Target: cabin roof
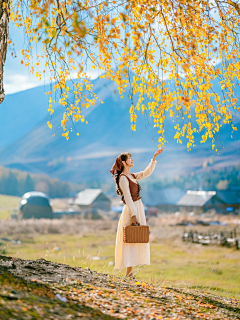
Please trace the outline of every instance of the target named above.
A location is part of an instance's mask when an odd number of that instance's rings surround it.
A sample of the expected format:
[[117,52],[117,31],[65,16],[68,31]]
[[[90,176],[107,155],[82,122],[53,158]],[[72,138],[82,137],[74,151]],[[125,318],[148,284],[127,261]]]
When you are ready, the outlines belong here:
[[102,192],[102,190],[100,189],[94,189],[88,188],[78,193],[76,198],[75,200],[75,204],[80,205],[84,205],[86,206],[91,205]]
[[228,205],[235,204],[240,204],[240,190],[218,190],[216,193],[219,199],[220,199],[226,204],[230,204]]
[[188,190],[185,194],[177,203],[178,205],[183,206],[194,206],[201,207],[205,205],[212,197],[216,195],[216,191],[200,191]]

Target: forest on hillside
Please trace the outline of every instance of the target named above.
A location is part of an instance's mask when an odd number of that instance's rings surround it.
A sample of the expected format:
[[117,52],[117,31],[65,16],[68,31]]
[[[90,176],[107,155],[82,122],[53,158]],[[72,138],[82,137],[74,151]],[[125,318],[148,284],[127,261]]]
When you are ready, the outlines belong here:
[[206,191],[215,190],[240,189],[240,165],[235,165],[237,166],[232,166],[215,169],[201,170],[193,172],[187,174],[169,178],[165,178],[161,180],[150,182],[148,187],[154,190],[162,189],[167,188],[179,188],[185,190],[191,189],[194,190],[202,190]]
[[17,196],[21,196],[25,193],[31,191],[40,191],[45,193],[51,198],[63,198],[70,197],[76,193],[84,188],[84,185],[76,184],[71,183],[57,179],[50,178],[46,175],[34,174],[18,170],[0,167],[0,194],[3,194]]
[[[71,197],[85,188],[100,188],[107,194],[111,195],[115,194],[115,186],[113,181],[108,182],[97,179],[93,181],[81,181],[77,184],[52,178],[46,175],[34,174],[14,169],[0,167],[0,194],[3,194],[17,196],[21,196],[25,193],[31,191],[42,191],[49,195],[50,198],[62,198]],[[141,182],[142,187],[149,190],[157,190],[169,188],[178,188],[184,190],[192,189],[193,190],[217,190],[240,189],[240,165],[217,169],[201,170],[174,177],[166,177],[161,179],[151,178]]]

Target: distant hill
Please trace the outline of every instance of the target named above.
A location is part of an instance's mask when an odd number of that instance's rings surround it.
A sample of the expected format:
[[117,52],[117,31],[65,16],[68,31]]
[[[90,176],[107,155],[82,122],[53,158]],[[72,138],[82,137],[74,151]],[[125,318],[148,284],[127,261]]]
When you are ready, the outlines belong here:
[[51,178],[45,174],[34,174],[19,170],[2,167],[0,165],[0,194],[10,195],[15,196],[21,196],[25,193],[31,191],[41,191],[46,193],[52,198],[66,198],[74,196],[78,192],[87,186],[83,184],[76,184],[69,182],[59,180],[55,178]]
[[22,137],[36,126],[39,122],[41,120],[48,115],[47,107],[48,105],[48,96],[43,93],[50,90],[50,85],[45,85],[47,86],[42,86],[12,94],[6,95],[6,96],[3,102],[0,106],[0,134],[1,138],[0,141],[0,147],[6,146],[13,142]]
[[[68,141],[62,137],[61,119],[64,111],[63,107],[56,105],[52,120],[53,130],[49,129],[47,125],[49,118],[47,97],[44,93],[46,88],[40,87],[7,96],[1,107],[1,124],[0,128],[2,136],[0,155],[0,165],[36,173],[44,173],[56,178],[77,183],[85,181],[110,181],[111,175],[109,171],[117,155],[124,150],[132,153],[135,163],[134,171],[143,170],[150,160],[158,144],[157,130],[154,129],[152,119],[139,113],[136,132],[131,132],[129,109],[131,102],[126,92],[121,100],[114,83],[105,79],[97,79],[93,81],[95,91],[105,104],[99,103],[85,111],[89,124],[75,123],[79,138],[73,128]],[[192,151],[188,152],[185,144],[181,145],[174,140],[174,124],[171,119],[167,117],[165,125],[166,135],[169,144],[164,148],[164,152],[157,158],[158,162],[154,177],[173,176],[183,173],[187,173],[201,169],[204,162],[208,158],[213,157],[212,167],[220,167],[238,164],[240,160],[240,137],[238,132],[231,133],[230,125],[224,125],[219,136],[224,148],[219,155],[211,149],[210,143],[197,145]],[[240,120],[237,113],[234,120],[240,131]]]

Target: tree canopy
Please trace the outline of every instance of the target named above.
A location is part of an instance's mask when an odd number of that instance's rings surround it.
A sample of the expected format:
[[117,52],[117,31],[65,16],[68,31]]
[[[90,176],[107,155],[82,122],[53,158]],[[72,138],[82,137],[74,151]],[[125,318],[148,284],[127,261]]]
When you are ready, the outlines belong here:
[[[240,78],[240,58],[239,42],[240,8],[239,1],[221,0],[115,0],[108,1],[93,0],[14,0],[8,9],[11,23],[24,28],[27,38],[27,46],[21,50],[23,65],[29,66],[38,79],[46,75],[54,84],[53,89],[61,92],[59,103],[65,107],[62,122],[63,134],[68,140],[70,122],[81,121],[87,123],[87,119],[82,115],[82,109],[91,107],[98,99],[87,73],[91,64],[92,68],[100,71],[104,77],[116,82],[120,98],[127,89],[132,103],[129,107],[131,127],[135,132],[139,114],[149,114],[153,119],[159,135],[158,141],[162,146],[166,142],[164,122],[167,116],[172,117],[177,142],[182,143],[182,137],[187,137],[187,146],[190,150],[195,144],[195,136],[201,134],[201,143],[211,138],[213,150],[218,148],[217,139],[219,130],[223,123],[229,123],[233,130],[237,130],[232,121],[234,113],[240,111],[237,92]],[[51,116],[54,111],[53,105],[54,101],[53,92],[49,91],[49,110]],[[74,99],[70,99],[69,78],[74,78],[73,89]],[[32,59],[35,54],[38,61],[33,66]],[[47,124],[52,127],[51,120]]]

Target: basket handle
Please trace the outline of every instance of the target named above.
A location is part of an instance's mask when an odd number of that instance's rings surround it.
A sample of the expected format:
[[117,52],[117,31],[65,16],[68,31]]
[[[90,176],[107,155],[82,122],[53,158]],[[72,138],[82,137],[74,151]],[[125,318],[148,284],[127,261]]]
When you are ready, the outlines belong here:
[[136,224],[132,223],[131,226],[140,226],[140,222],[139,224]]

